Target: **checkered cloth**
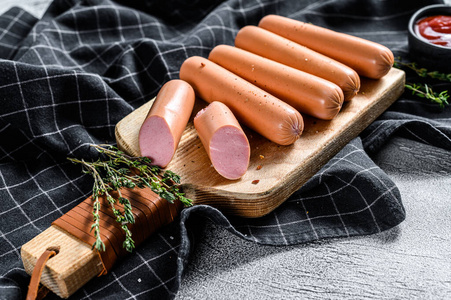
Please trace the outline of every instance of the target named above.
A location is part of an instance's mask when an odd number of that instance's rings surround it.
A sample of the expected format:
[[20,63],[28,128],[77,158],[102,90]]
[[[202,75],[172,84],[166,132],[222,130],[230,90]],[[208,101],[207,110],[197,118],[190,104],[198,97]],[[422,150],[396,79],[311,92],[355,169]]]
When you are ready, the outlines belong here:
[[[25,273],[20,256],[21,246],[50,226],[52,222],[90,195],[92,184],[91,178],[81,173],[79,167],[68,162],[67,157],[94,159],[97,154],[87,146],[91,143],[115,143],[114,129],[117,122],[154,96],[166,81],[177,78],[181,63],[189,56],[198,55],[207,57],[211,49],[218,44],[232,44],[238,29],[249,24],[256,24],[266,14],[278,14],[359,36],[388,46],[396,56],[408,60],[406,28],[409,17],[417,8],[441,1],[423,0],[376,1],[364,0],[323,1],[309,0],[274,1],[270,0],[136,1],[133,8],[125,1],[93,0],[89,1],[55,0],[40,21],[21,9],[13,8],[0,17],[0,197],[0,299],[22,299],[26,293],[30,277]],[[274,212],[264,217],[251,220],[225,216],[219,211],[209,206],[197,206],[184,210],[178,220],[151,237],[132,254],[120,261],[108,275],[93,279],[70,298],[77,299],[172,299],[177,292],[184,268],[195,245],[196,229],[210,219],[245,239],[264,244],[287,245],[334,237],[344,237],[377,233],[397,225],[406,217],[398,189],[390,179],[370,158],[394,134],[451,150],[451,106],[443,110],[406,92],[392,107],[332,159],[309,181]],[[449,84],[435,84],[434,88],[450,89]],[[421,80],[409,72],[407,80]],[[47,299],[58,298],[52,292]]]

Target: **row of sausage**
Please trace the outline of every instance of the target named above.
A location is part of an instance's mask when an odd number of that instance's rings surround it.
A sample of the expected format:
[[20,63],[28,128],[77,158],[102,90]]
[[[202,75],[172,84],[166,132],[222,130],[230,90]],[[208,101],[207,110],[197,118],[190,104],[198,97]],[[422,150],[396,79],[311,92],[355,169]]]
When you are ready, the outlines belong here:
[[196,96],[210,103],[194,117],[194,126],[214,168],[225,178],[235,180],[243,176],[248,168],[250,153],[249,141],[239,124],[243,124],[275,143],[282,145],[291,145],[301,136],[304,126],[302,114],[307,114],[320,119],[331,120],[339,113],[344,101],[350,101],[360,90],[360,76],[379,79],[388,73],[394,62],[393,53],[385,46],[359,38],[277,15],[269,15],[260,20],[259,26],[247,26],[240,29],[235,39],[235,46],[221,45],[215,47],[206,58],[195,56],[186,59],[180,69],[180,79],[167,82],[161,89],[139,132],[139,146],[142,156],[150,157],[154,164],[164,167],[171,161],[193,109]]

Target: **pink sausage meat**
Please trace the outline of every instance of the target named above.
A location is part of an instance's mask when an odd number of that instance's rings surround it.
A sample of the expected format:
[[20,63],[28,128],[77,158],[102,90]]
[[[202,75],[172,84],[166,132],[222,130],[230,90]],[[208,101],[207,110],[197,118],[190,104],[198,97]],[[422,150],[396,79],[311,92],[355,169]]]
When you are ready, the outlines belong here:
[[214,167],[219,174],[228,179],[235,180],[244,175],[248,168],[250,156],[250,146],[247,138],[241,127],[230,109],[225,104],[215,101],[198,113],[194,119],[194,125],[201,141]]
[[141,156],[149,157],[154,165],[162,167],[166,167],[172,159],[174,155],[183,132],[187,124],[193,109],[195,98],[194,90],[187,82],[180,80],[171,80],[164,85],[160,90],[148,114],[139,131],[138,139]]

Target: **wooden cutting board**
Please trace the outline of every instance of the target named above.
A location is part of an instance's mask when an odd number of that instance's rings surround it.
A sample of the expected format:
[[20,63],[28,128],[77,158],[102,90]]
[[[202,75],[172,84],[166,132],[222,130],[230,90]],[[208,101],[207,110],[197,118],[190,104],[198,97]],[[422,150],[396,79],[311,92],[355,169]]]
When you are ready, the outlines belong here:
[[[267,140],[254,132],[246,129],[251,145],[251,157],[249,170],[241,180],[233,181],[222,178],[213,168],[191,122],[187,126],[176,154],[168,168],[182,176],[185,192],[197,204],[209,204],[218,208],[225,213],[248,217],[259,217],[271,212],[297,190],[346,144],[356,136],[400,96],[404,89],[405,73],[397,69],[392,69],[385,77],[379,80],[362,79],[361,92],[350,102],[346,103],[337,117],[331,121],[326,121],[305,117],[305,130],[300,140],[290,146],[279,146]],[[59,254],[48,261],[41,277],[41,282],[59,296],[65,298],[70,296],[87,282],[101,272],[102,266],[98,253],[87,244],[57,226],[52,226],[21,247],[21,254],[25,269],[30,276],[38,258],[49,246],[60,248]],[[153,102],[149,101],[119,122],[116,127],[117,145],[130,155],[139,155],[137,140],[139,129]],[[207,103],[196,99],[196,107],[193,115]]]
[[[304,115],[305,129],[300,139],[291,146],[281,146],[271,142],[249,129],[244,128],[248,136],[251,147],[251,157],[248,171],[241,179],[234,181],[228,180],[219,175],[212,166],[198,136],[191,120],[185,130],[173,160],[167,167],[181,176],[185,193],[197,204],[206,204],[216,207],[226,214],[255,218],[270,213],[296,191],[351,140],[370,124],[400,96],[404,89],[405,73],[398,69],[392,68],[388,74],[379,80],[361,78],[361,88],[357,96],[345,104],[339,114],[331,121],[321,120]],[[121,120],[116,127],[116,140],[119,148],[130,155],[139,157],[138,132],[154,100],[154,98]],[[192,116],[200,109],[208,104],[198,98]]]

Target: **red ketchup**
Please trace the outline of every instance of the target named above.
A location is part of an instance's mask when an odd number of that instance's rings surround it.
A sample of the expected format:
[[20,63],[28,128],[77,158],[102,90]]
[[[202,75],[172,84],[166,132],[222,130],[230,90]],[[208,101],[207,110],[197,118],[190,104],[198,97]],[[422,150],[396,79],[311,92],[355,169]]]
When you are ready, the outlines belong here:
[[425,39],[430,43],[446,47],[451,47],[451,16],[443,15],[437,15],[428,17],[422,19],[417,22],[415,27],[416,33]]

